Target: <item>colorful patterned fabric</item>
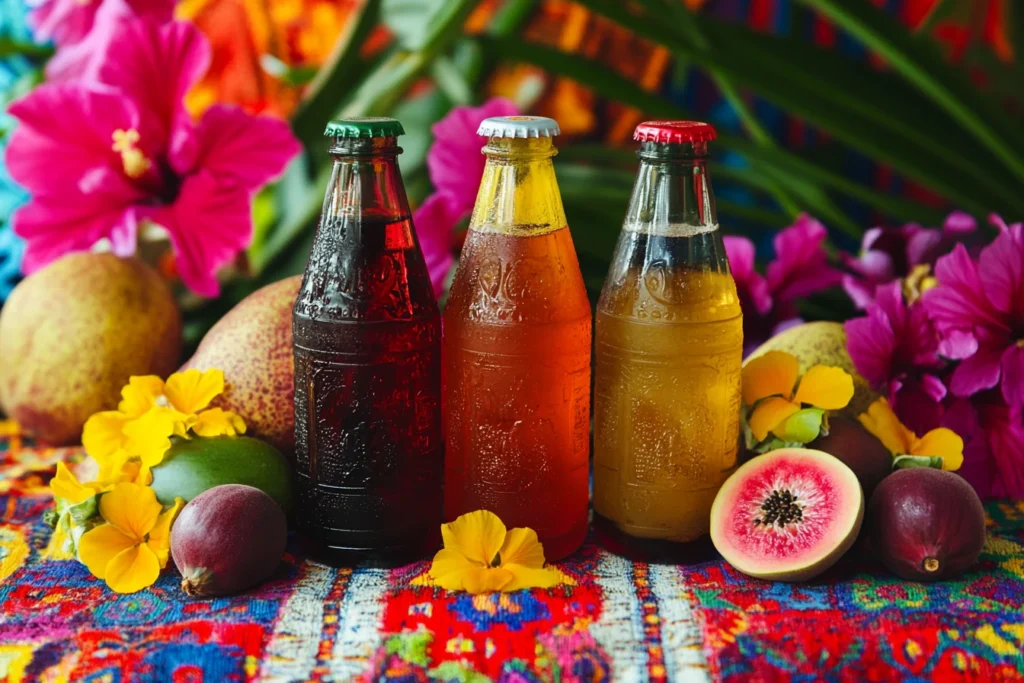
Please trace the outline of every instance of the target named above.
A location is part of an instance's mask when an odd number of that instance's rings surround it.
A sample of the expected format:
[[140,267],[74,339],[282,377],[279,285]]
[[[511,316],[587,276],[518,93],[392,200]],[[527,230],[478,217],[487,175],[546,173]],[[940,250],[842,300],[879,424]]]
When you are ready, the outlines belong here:
[[991,530],[981,566],[960,581],[928,585],[896,581],[873,563],[850,560],[820,581],[796,586],[744,578],[720,561],[687,568],[629,562],[589,544],[561,568],[577,580],[577,586],[476,596],[408,585],[427,566],[426,561],[395,569],[333,569],[309,562],[292,552],[271,581],[242,596],[210,600],[189,599],[179,590],[177,573],[169,571],[151,588],[132,595],[115,595],[74,561],[46,559],[49,531],[39,518],[51,502],[44,484],[57,460],[79,458],[79,450],[34,448],[8,423],[0,422],[0,675],[4,680],[145,681],[442,681],[522,683],[548,681],[1003,680],[1024,680],[1024,502],[990,505]]

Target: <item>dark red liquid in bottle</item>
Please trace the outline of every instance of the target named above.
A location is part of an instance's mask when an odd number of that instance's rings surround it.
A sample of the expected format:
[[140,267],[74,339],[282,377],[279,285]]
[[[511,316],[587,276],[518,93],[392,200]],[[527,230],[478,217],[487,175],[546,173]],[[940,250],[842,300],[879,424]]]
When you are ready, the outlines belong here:
[[[399,150],[391,140],[374,140],[372,151],[362,148],[368,140],[337,141],[334,175],[293,316],[295,369],[297,521],[313,557],[330,564],[396,564],[424,557],[439,544],[443,458],[440,415],[440,317],[424,260],[417,242],[395,157]],[[338,154],[342,142],[352,143],[352,154]]]

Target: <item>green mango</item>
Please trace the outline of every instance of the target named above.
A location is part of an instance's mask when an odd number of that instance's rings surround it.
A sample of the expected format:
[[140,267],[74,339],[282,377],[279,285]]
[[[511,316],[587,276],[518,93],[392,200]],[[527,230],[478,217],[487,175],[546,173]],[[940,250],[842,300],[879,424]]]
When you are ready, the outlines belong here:
[[291,470],[284,456],[272,445],[254,438],[241,436],[225,437],[172,439],[172,445],[159,465],[152,469],[153,480],[151,485],[162,505],[171,505],[178,496],[187,502],[210,488],[227,484],[244,484],[260,489],[273,498],[287,513],[290,509],[292,499]]

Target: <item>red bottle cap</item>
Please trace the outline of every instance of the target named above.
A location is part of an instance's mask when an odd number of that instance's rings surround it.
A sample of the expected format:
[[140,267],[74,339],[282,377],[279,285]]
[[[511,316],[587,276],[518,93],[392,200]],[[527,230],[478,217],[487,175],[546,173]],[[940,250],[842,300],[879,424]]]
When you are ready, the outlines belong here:
[[695,121],[667,121],[657,120],[640,123],[635,129],[633,139],[639,142],[649,142],[679,144],[687,143],[706,142],[716,139],[717,135],[713,126],[707,123]]

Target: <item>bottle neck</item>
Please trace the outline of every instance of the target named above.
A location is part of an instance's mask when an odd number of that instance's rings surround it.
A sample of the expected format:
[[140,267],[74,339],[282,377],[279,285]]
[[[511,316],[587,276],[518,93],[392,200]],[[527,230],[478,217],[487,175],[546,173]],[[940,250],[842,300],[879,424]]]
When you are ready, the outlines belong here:
[[407,219],[411,214],[397,159],[402,150],[397,144],[396,137],[365,139],[337,138],[330,151],[334,159],[332,175],[323,206],[323,215],[348,219],[376,219],[386,223]]
[[550,138],[533,138],[523,139],[491,138],[483,149],[486,162],[470,224],[470,230],[519,236],[538,236],[564,228],[567,224],[552,161],[557,152]]
[[640,165],[623,229],[655,235],[687,237],[717,231],[718,223],[715,201],[708,173],[706,142],[682,145],[645,142],[638,153]]

